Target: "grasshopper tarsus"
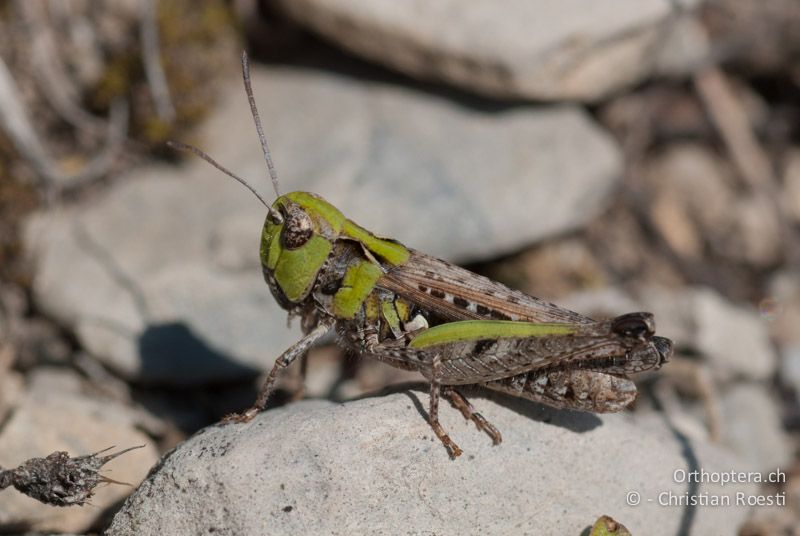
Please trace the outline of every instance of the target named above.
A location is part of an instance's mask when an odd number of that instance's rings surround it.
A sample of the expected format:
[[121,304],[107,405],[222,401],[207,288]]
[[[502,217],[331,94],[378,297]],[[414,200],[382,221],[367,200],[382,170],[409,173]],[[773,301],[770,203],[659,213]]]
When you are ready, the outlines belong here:
[[430,425],[434,432],[445,448],[449,456],[453,460],[462,455],[463,451],[449,436],[438,421],[438,418],[436,421],[430,420]]
[[233,424],[238,424],[250,422],[259,412],[261,410],[255,407],[252,407],[240,413],[233,413],[225,415],[221,420],[220,424],[224,425]]
[[457,458],[462,455],[463,452],[454,442],[450,441],[450,443],[445,445],[446,449],[447,449],[451,459],[455,460]]
[[492,439],[493,445],[499,445],[502,441],[502,436],[498,429],[495,427],[479,413],[475,412],[472,417],[473,423],[474,421],[478,429],[485,432]]

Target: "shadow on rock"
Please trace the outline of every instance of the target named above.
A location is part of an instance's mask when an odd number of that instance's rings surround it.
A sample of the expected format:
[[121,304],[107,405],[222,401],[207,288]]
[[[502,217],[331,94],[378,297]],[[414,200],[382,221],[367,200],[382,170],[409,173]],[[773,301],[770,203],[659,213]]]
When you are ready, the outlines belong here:
[[254,368],[238,363],[228,355],[211,347],[199,337],[185,324],[181,322],[151,324],[142,332],[137,341],[141,362],[142,371],[141,376],[155,383],[163,381],[173,384],[195,384],[209,378],[218,378],[220,382],[238,380],[256,377],[260,372]]
[[190,434],[218,420],[226,414],[239,411],[249,406],[255,398],[256,394],[254,379],[260,371],[234,361],[232,357],[211,347],[183,323],[150,324],[140,335],[137,342],[141,363],[141,377],[145,379],[133,395],[139,403],[153,413],[169,420],[185,433]]
[[[602,421],[594,414],[583,412],[557,409],[525,399],[486,390],[474,389],[463,389],[465,395],[480,411],[480,401],[476,405],[473,399],[487,399],[530,419],[570,430],[577,433],[584,433],[592,430],[602,425]],[[427,398],[429,388],[427,384],[414,382],[393,385],[374,393],[370,393],[356,398],[356,400],[364,398],[400,393],[406,394],[422,417],[427,420],[428,416],[427,407],[428,403]],[[486,412],[481,413],[491,422],[491,418]],[[424,403],[417,394],[422,393]],[[446,400],[441,403],[447,405]]]
[[[659,398],[654,393],[651,397],[654,407],[658,410],[666,426],[673,435],[676,441],[680,446],[681,454],[686,462],[686,474],[688,475],[694,472],[700,471],[700,463],[696,452],[689,438],[674,425]],[[692,533],[692,529],[697,513],[697,505],[694,501],[699,501],[697,498],[699,491],[699,483],[697,479],[687,478],[686,489],[686,497],[692,498],[682,509],[680,524],[676,534],[678,536],[688,535]]]

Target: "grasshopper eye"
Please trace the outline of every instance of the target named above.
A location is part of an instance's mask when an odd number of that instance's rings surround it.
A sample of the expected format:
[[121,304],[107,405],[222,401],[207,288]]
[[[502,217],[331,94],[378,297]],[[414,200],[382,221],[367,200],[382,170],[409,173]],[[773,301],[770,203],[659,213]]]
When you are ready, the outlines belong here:
[[288,209],[282,234],[282,241],[284,246],[288,249],[296,249],[306,244],[313,234],[313,225],[311,219],[304,210],[296,206],[293,206]]
[[616,317],[612,325],[613,332],[624,337],[643,340],[652,337],[655,332],[655,327],[653,317],[650,313],[632,313]]

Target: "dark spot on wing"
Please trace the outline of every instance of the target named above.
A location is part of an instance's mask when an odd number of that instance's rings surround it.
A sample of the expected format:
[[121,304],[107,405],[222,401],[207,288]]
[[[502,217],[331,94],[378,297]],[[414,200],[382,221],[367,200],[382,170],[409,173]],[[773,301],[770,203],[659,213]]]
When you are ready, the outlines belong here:
[[437,289],[430,289],[430,294],[435,297],[440,299],[444,299],[446,294],[442,291]]
[[474,352],[477,354],[481,354],[496,344],[497,340],[495,339],[488,339],[484,340],[481,340],[475,343]]
[[453,299],[453,304],[457,306],[463,308],[467,308],[469,305],[469,301],[463,298],[456,296]]
[[492,310],[485,306],[478,304],[476,310],[479,315],[484,316],[489,316]]
[[494,319],[501,320],[511,320],[511,317],[507,315],[506,314],[496,310],[491,310],[490,313],[490,317]]

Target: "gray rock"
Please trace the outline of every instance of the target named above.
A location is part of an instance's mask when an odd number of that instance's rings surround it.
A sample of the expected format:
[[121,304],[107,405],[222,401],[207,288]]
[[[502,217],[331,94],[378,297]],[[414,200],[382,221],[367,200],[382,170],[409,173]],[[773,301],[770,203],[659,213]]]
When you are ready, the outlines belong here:
[[708,362],[715,379],[722,382],[728,382],[740,378],[755,380],[765,380],[775,373],[777,366],[777,356],[769,338],[768,327],[758,313],[745,307],[736,306],[711,289],[701,287],[683,290],[648,288],[641,292],[640,300],[646,310],[650,310],[655,314],[659,334],[674,340],[678,348],[690,350],[704,357]]
[[800,150],[794,150],[788,155],[785,167],[785,172],[783,180],[783,192],[782,199],[785,209],[789,216],[793,218],[795,222],[800,222]]
[[[141,481],[158,458],[158,453],[145,434],[137,430],[138,419],[135,413],[121,404],[104,399],[92,397],[83,393],[80,378],[72,372],[43,369],[32,378],[25,392],[18,397],[0,432],[0,467],[15,467],[31,457],[44,457],[56,450],[68,451],[73,456],[93,453],[115,445],[121,448],[146,445],[111,462],[104,470],[104,474],[115,480],[135,486]],[[131,493],[131,487],[119,485],[99,486],[91,500],[92,506],[64,508],[57,508],[42,504],[13,490],[5,490],[0,501],[0,530],[16,527],[26,527],[32,531],[85,532],[97,524],[106,511]]]
[[759,304],[759,309],[763,319],[770,324],[772,336],[780,347],[800,346],[800,333],[797,328],[800,323],[800,269],[790,269],[776,272],[771,276],[766,294]]
[[726,162],[707,148],[689,144],[676,144],[649,161],[644,179],[652,188],[653,205],[649,215],[654,225],[673,251],[683,257],[700,260],[708,248],[734,262],[743,263],[762,268],[768,268],[781,261],[784,246],[780,238],[780,215],[774,210],[774,206],[762,196],[738,193],[733,187],[735,174]]
[[773,471],[777,468],[786,470],[793,460],[793,449],[783,428],[777,403],[770,397],[764,385],[748,383],[743,383],[731,387],[724,392],[721,403],[723,418],[722,441],[748,463],[751,470],[762,471]]
[[[578,107],[516,107],[492,113],[408,89],[295,68],[255,66],[252,74],[254,86],[284,191],[309,190],[325,196],[361,225],[430,253],[456,260],[479,259],[506,253],[544,237],[574,229],[602,210],[620,175],[621,157],[612,140]],[[193,384],[247,377],[271,364],[280,351],[299,338],[299,330],[286,330],[285,317],[263,283],[257,249],[265,211],[248,191],[196,158],[182,167],[150,166],[125,177],[102,197],[77,206],[34,216],[26,227],[25,241],[35,262],[34,294],[38,307],[73,329],[88,351],[124,377],[149,382]],[[270,199],[272,192],[240,80],[234,79],[212,118],[205,124],[202,146],[219,161],[249,179]]]
[[794,344],[784,348],[781,353],[781,362],[780,375],[782,383],[790,388],[798,395],[800,395],[800,344]]
[[707,357],[716,376],[721,379],[741,377],[757,380],[767,379],[775,372],[777,365],[777,357],[770,341],[767,326],[756,312],[741,307],[737,307],[723,299],[718,293],[705,289],[694,293],[692,302],[696,329],[696,344],[699,351]]
[[[290,17],[354,53],[420,78],[448,81],[467,90],[495,96],[516,98],[597,100],[621,88],[634,84],[657,70],[684,73],[707,52],[707,44],[702,33],[684,21],[672,3],[656,0],[606,0],[587,3],[580,0],[518,0],[499,3],[487,0],[465,3],[452,0],[434,0],[426,2],[402,2],[379,0],[366,3],[355,0],[280,0],[279,4]],[[682,0],[678,9],[698,4],[697,0]]]
[[24,390],[24,381],[22,376],[10,368],[10,351],[0,347],[0,422],[4,422],[7,417],[14,407]]
[[[605,416],[560,412],[524,401],[503,398],[474,400],[481,412],[504,432],[503,444],[495,447],[454,409],[443,406],[441,421],[466,453],[452,462],[415,406],[427,403],[427,395],[414,391],[335,405],[319,401],[299,403],[260,415],[250,424],[207,428],[168,454],[114,517],[108,536],[169,534],[349,534],[578,534],[604,511],[626,525],[635,534],[676,534],[683,523],[695,534],[733,534],[747,514],[747,507],[665,507],[658,504],[660,492],[685,498],[687,492],[733,495],[738,491],[752,495],[756,487],[748,484],[719,485],[676,482],[675,471],[738,469],[740,463],[728,453],[706,444],[686,443],[671,433],[660,416],[641,423],[627,414]],[[642,504],[626,507],[626,493],[639,492]]]

